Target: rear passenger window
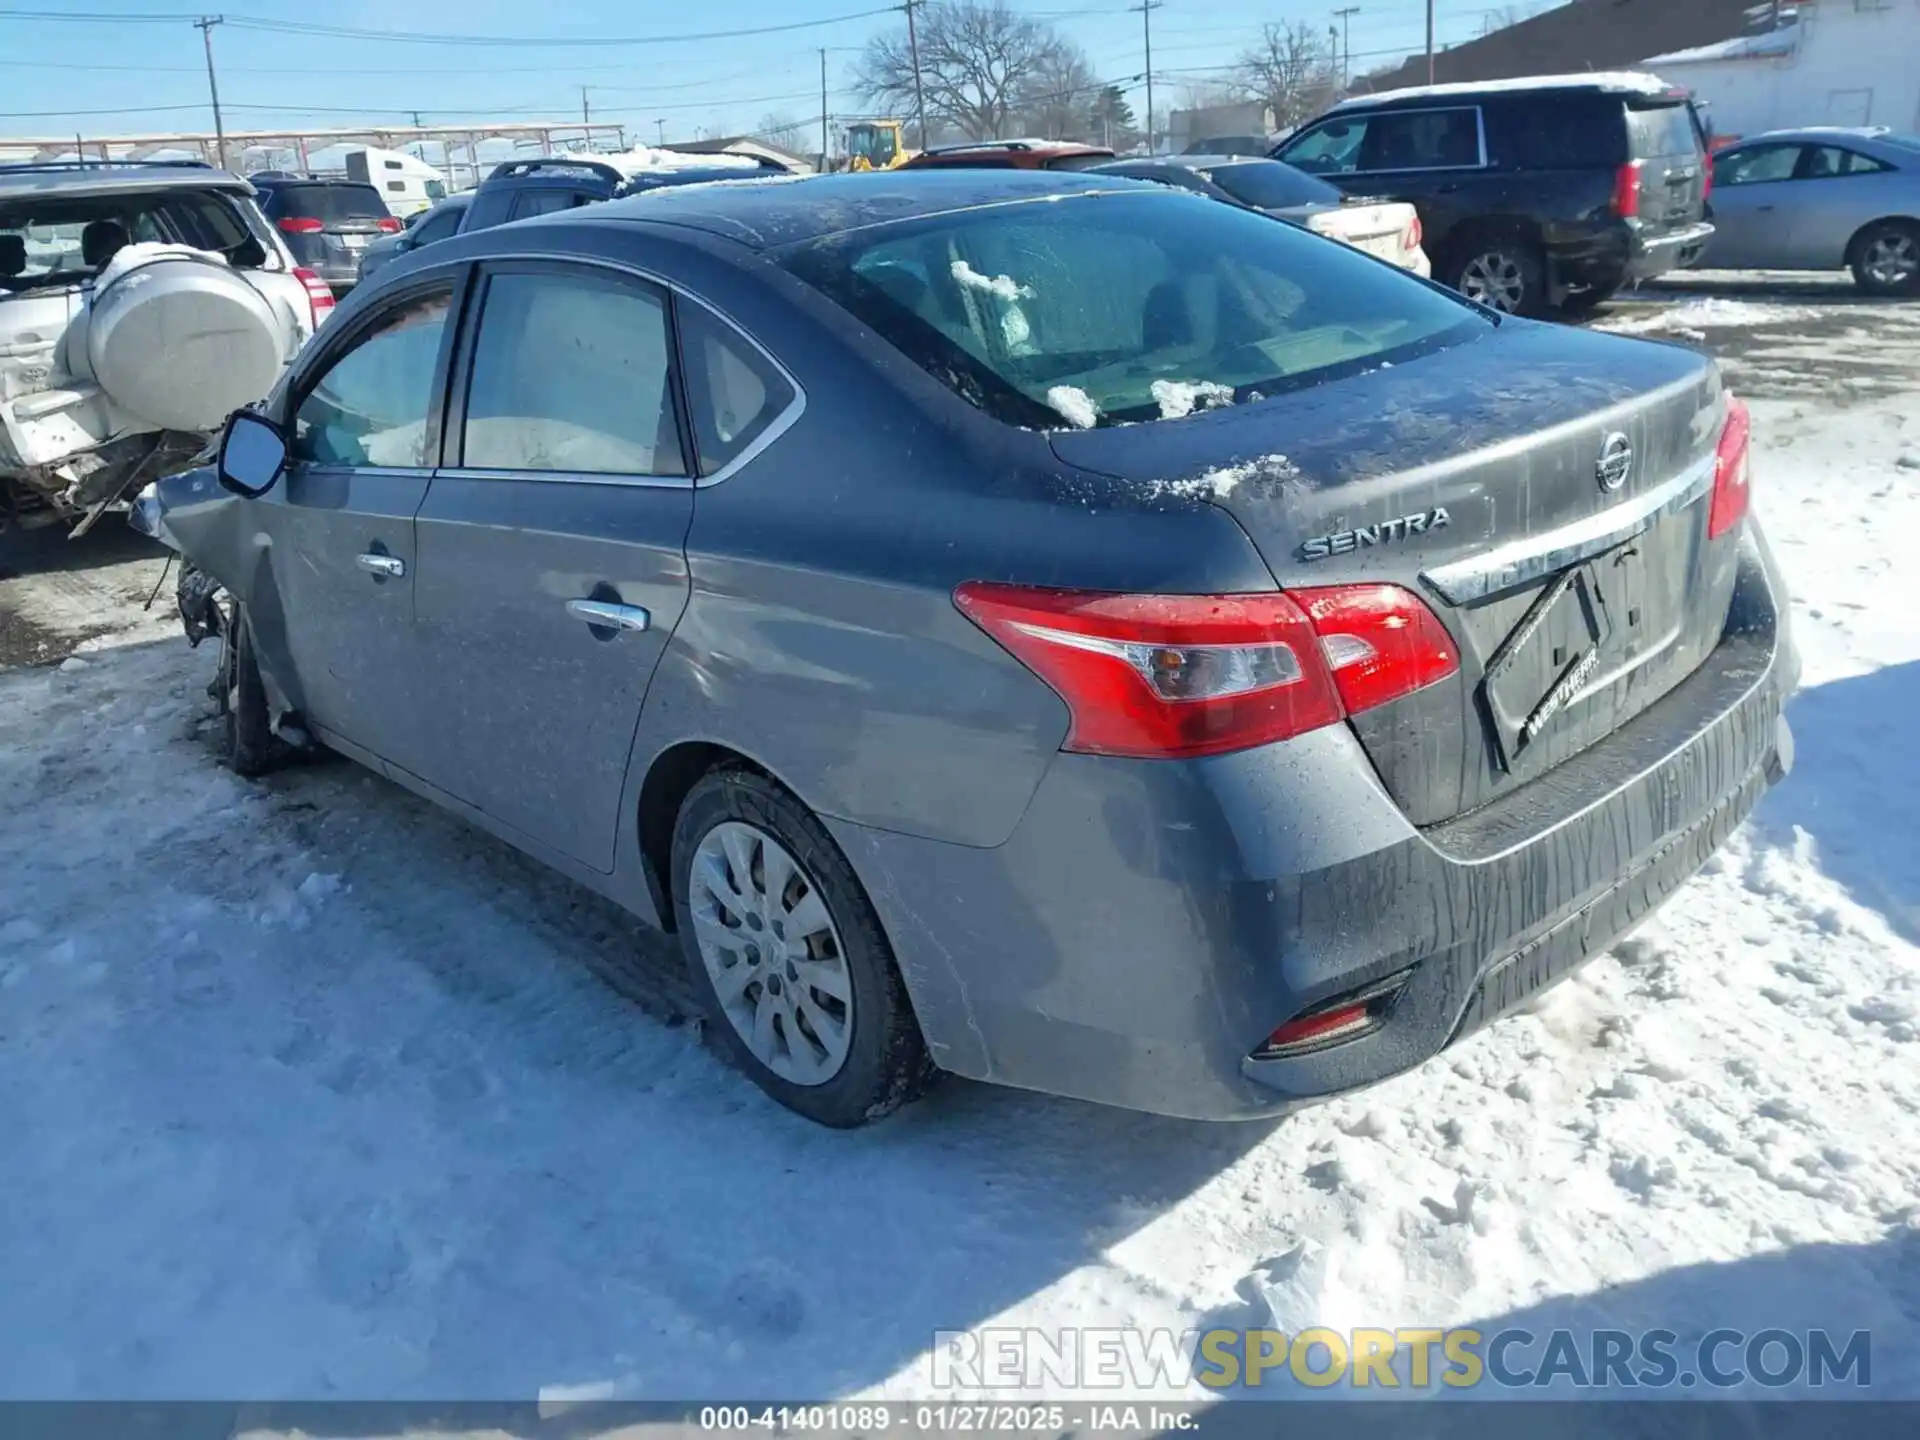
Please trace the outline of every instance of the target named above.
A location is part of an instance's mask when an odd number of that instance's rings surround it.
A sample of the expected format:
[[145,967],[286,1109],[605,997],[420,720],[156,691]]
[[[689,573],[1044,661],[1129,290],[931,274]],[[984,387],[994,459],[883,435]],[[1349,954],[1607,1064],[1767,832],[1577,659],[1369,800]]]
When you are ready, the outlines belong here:
[[1819,179],[1886,171],[1892,168],[1859,152],[1836,146],[1809,147],[1804,165],[1800,173],[1802,178]]
[[[1628,158],[1624,108],[1617,98],[1574,92],[1559,96],[1529,97],[1502,108],[1497,159],[1528,170],[1614,169]],[[1489,129],[1496,128],[1490,113]]]
[[650,288],[598,275],[544,271],[496,273],[488,281],[473,357],[467,397],[461,465],[473,469],[651,476],[686,475],[673,408],[669,341],[664,300]]
[[791,405],[796,394],[782,373],[754,346],[698,303],[683,302],[678,307],[694,434],[702,474],[711,474],[737,459],[767,431]]

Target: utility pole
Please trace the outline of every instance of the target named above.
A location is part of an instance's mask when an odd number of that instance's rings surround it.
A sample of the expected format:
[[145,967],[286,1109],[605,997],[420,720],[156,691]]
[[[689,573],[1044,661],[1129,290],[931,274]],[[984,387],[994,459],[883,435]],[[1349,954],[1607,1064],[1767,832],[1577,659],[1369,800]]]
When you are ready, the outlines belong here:
[[582,103],[582,114],[583,126],[590,124],[590,106],[587,86],[583,84],[580,88]]
[[219,168],[226,169],[226,161],[223,120],[218,93],[211,39],[211,29],[225,19],[222,15],[202,18],[192,23],[202,31],[216,137],[216,163]]
[[1341,69],[1343,94],[1350,86],[1351,80],[1350,65],[1351,59],[1350,36],[1350,18],[1362,8],[1355,4],[1334,10],[1333,15],[1341,22],[1341,36],[1342,54]]
[[656,121],[659,145],[664,146],[664,118],[657,118]]
[[829,128],[827,62],[827,50],[822,46],[819,50],[821,90],[820,138],[821,142],[819,173],[824,174],[828,172],[829,164]]
[[913,69],[916,104],[916,122],[920,149],[924,151],[927,145],[927,137],[923,82],[917,44],[917,30],[914,11],[926,0],[905,0],[904,8],[907,14],[911,61]]
[[1434,0],[1426,0],[1426,43],[1425,50],[1426,56],[1428,85],[1434,84],[1436,75],[1435,66],[1434,34],[1435,23],[1434,12]]
[[1155,153],[1154,134],[1154,102],[1151,39],[1151,14],[1154,9],[1162,8],[1163,0],[1142,0],[1141,4],[1132,8],[1142,14],[1145,53],[1146,109],[1146,129],[1148,155]]

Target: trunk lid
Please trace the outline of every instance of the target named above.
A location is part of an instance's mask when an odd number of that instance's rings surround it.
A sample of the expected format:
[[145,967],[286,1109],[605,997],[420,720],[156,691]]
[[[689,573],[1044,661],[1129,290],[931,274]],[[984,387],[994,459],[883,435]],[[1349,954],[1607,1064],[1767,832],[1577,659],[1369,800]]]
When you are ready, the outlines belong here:
[[1305,207],[1299,223],[1316,233],[1338,240],[1406,269],[1410,251],[1405,242],[1416,213],[1412,205],[1401,202],[1362,200],[1334,206]]
[[1639,162],[1639,217],[1643,231],[1653,234],[1669,233],[1701,223],[1705,212],[1706,163],[1703,144],[1692,108],[1682,100],[1647,101],[1627,107],[1627,126],[1630,158]]
[[1689,675],[1718,641],[1732,589],[1732,546],[1706,544],[1708,496],[1723,401],[1714,363],[1690,350],[1511,320],[1487,337],[1263,402],[1214,410],[1173,422],[1053,434],[1055,452],[1070,465],[1209,499],[1236,517],[1284,588],[1387,580],[1419,593],[1454,637],[1462,661],[1459,676],[1357,717],[1350,723],[1389,791],[1415,824],[1434,824],[1493,799],[1601,739]]

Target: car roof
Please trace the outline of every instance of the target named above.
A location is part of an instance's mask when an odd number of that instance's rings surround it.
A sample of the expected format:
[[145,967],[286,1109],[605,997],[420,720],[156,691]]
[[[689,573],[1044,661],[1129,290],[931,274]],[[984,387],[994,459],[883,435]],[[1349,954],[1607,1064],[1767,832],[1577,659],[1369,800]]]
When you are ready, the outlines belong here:
[[1112,149],[1083,142],[1032,138],[1026,139],[988,140],[964,142],[928,148],[919,153],[933,157],[998,152],[1033,152],[1049,154],[1112,154]]
[[40,195],[81,196],[126,194],[167,190],[214,190],[251,195],[254,189],[246,179],[225,170],[189,165],[75,165],[54,163],[42,165],[0,165],[0,198]]
[[1879,144],[1911,149],[1911,141],[1904,145],[1887,127],[1805,126],[1743,135],[1731,148],[1742,148],[1759,143],[1817,143],[1821,141],[1849,140],[1869,146]]
[[1498,94],[1520,94],[1547,91],[1594,91],[1625,95],[1681,97],[1682,93],[1662,78],[1646,72],[1623,71],[1576,73],[1473,82],[1459,82],[1402,88],[1351,97],[1331,108],[1330,114],[1385,105],[1399,105],[1434,99],[1461,99]]
[[[1139,194],[1138,188],[1127,180],[1080,171],[977,169],[955,167],[806,176],[771,176],[664,187],[569,214],[574,218],[611,222],[644,222],[707,231],[756,249],[767,250],[872,226],[995,205],[1089,193]],[[522,223],[543,224],[553,216]]]

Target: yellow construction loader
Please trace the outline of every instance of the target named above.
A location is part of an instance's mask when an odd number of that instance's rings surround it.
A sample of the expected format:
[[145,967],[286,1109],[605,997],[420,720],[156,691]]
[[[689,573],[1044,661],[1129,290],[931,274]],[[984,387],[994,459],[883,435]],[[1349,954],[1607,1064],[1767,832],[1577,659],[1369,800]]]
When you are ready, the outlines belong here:
[[859,172],[896,169],[907,163],[913,153],[906,148],[904,140],[905,123],[897,119],[874,119],[849,124],[844,135],[849,170]]

